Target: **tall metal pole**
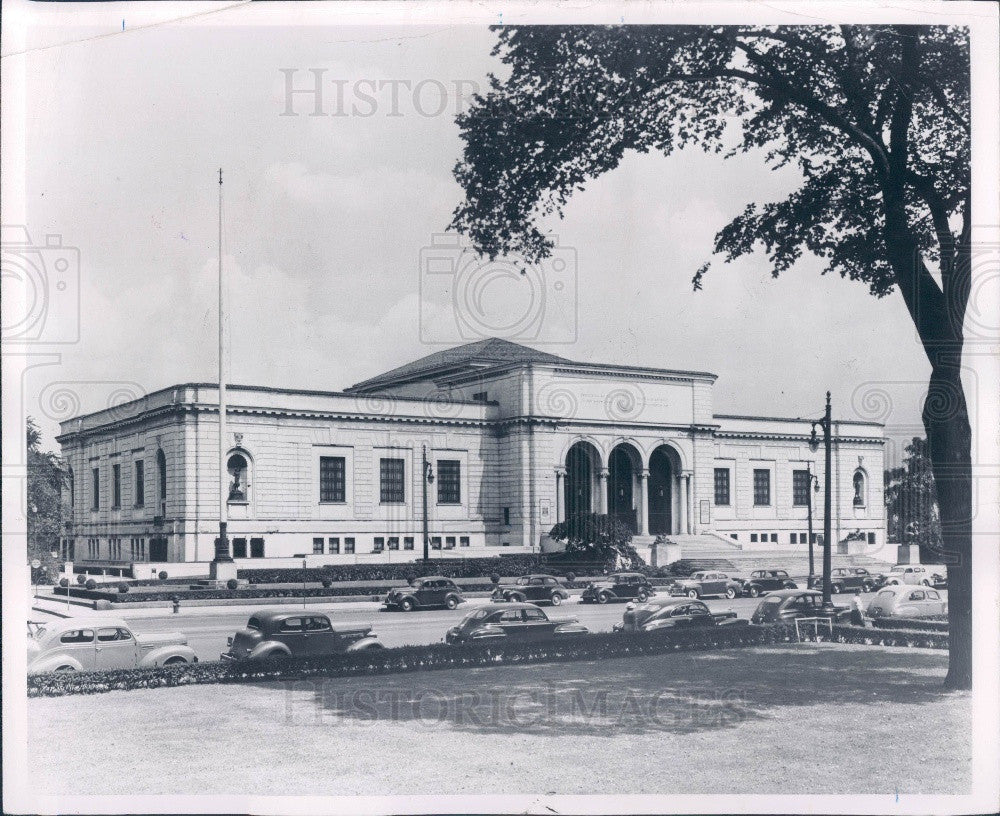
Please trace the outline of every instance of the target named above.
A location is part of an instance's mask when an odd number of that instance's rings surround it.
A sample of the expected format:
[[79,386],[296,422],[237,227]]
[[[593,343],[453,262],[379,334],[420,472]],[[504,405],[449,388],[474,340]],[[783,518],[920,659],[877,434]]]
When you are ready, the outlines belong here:
[[814,580],[815,574],[814,565],[813,522],[812,508],[813,476],[811,472],[811,463],[807,463],[807,471],[808,475],[807,484],[807,497],[808,541],[809,567],[808,586],[810,589],[814,588]]
[[832,495],[831,449],[832,445],[831,395],[828,390],[826,397],[825,417],[823,423],[825,451],[824,517],[823,585],[823,605],[824,611],[833,612],[833,606],[831,596],[831,573]]
[[218,346],[219,436],[219,534],[216,543],[214,562],[231,562],[227,533],[227,488],[226,447],[225,443],[226,435],[227,405],[224,360],[224,286],[222,256],[222,207],[223,203],[222,188],[222,168],[219,172],[218,270]]
[[428,463],[426,445],[423,446],[422,482],[423,494],[423,502],[422,506],[423,510],[423,560],[426,564],[429,560],[429,529],[428,506]]

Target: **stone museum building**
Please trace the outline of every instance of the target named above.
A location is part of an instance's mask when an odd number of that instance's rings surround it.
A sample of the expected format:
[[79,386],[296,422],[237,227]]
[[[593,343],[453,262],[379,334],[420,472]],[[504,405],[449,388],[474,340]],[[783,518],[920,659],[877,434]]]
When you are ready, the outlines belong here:
[[[435,557],[537,551],[553,524],[573,513],[613,513],[632,529],[640,552],[661,534],[684,556],[756,550],[806,550],[808,504],[812,495],[814,534],[823,530],[822,489],[823,449],[810,450],[811,419],[819,419],[823,395],[817,395],[817,417],[746,416],[713,413],[714,373],[576,361],[500,339],[487,339],[434,353],[338,392],[228,385],[226,451],[229,533],[233,556],[241,566],[304,557],[311,563],[400,561],[422,556],[424,513]],[[138,400],[64,421],[58,440],[70,472],[65,499],[69,512],[62,544],[65,557],[79,564],[135,569],[136,577],[147,575],[148,564],[171,563],[176,575],[203,572],[213,556],[219,516],[218,385],[187,382],[155,391]],[[833,532],[837,543],[852,541],[875,549],[885,544],[882,425],[833,419]]]

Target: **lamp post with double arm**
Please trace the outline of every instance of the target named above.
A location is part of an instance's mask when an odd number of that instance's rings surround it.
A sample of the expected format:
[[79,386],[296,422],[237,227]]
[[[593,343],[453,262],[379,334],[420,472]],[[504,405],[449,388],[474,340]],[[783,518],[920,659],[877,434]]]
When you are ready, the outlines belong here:
[[831,431],[831,395],[829,390],[826,395],[826,405],[824,417],[819,420],[813,421],[809,445],[811,450],[816,451],[818,447],[818,440],[816,431],[817,425],[822,428],[825,452],[824,481],[824,523],[822,607],[824,614],[832,615],[834,611],[831,595],[831,534],[832,530],[831,507],[832,503],[831,490],[832,475],[831,468],[831,450],[832,446]]
[[819,491],[819,482],[818,478],[811,470],[811,463],[807,462],[807,476],[806,497],[807,501],[808,537],[809,570],[808,579],[808,587],[813,588],[815,581],[814,552],[813,513],[813,503],[812,494]]
[[423,447],[423,476],[422,480],[423,492],[423,560],[425,564],[429,561],[429,527],[428,504],[428,486],[433,483],[434,479],[433,471],[430,463],[427,457],[427,449],[425,444]]

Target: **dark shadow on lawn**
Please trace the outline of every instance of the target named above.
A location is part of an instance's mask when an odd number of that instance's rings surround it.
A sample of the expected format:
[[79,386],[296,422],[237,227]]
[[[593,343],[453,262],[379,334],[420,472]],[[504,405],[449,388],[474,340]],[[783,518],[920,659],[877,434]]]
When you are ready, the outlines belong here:
[[367,678],[321,679],[268,685],[286,690],[286,716],[290,724],[357,722],[413,721],[435,731],[444,728],[490,733],[608,736],[654,732],[685,733],[728,729],[752,719],[769,719],[777,709],[825,704],[876,706],[886,703],[919,704],[937,700],[949,694],[942,686],[948,654],[870,647],[853,648],[806,643],[747,649],[677,653],[648,657],[425,672]]

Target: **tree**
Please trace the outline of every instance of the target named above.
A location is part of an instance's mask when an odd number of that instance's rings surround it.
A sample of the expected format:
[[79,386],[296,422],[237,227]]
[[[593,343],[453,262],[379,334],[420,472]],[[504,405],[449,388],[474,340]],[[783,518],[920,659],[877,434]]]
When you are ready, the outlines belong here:
[[884,474],[888,540],[906,544],[913,544],[920,547],[921,562],[933,562],[943,560],[940,517],[937,506],[936,491],[926,440],[915,436],[905,449],[906,457],[901,466],[886,470]]
[[50,570],[56,569],[50,552],[57,551],[62,520],[62,490],[67,474],[59,457],[55,453],[41,450],[41,433],[30,416],[27,421],[27,557],[29,561],[38,558],[44,566],[33,572],[32,581],[39,581]]
[[640,566],[644,563],[631,544],[632,534],[628,527],[617,517],[606,514],[590,514],[584,513],[573,515],[553,526],[549,533],[550,537],[559,541],[566,541],[565,557],[577,560],[598,561],[606,564],[613,563],[615,567],[632,568]]
[[[763,246],[777,277],[807,251],[825,260],[827,271],[865,283],[877,298],[899,289],[933,370],[922,415],[938,494],[944,547],[958,557],[949,568],[951,649],[947,686],[971,687],[971,433],[960,373],[964,317],[970,290],[970,66],[967,30],[952,26],[803,26],[725,26],[501,27],[494,52],[511,70],[507,80],[490,77],[490,89],[457,118],[465,148],[454,172],[466,195],[455,211],[451,227],[467,235],[476,249],[490,257],[516,253],[534,263],[551,254],[552,241],[537,225],[540,218],[560,213],[568,198],[591,179],[615,168],[626,151],[670,153],[690,145],[728,157],[761,149],[770,166],[796,165],[802,184],[783,201],[751,205],[716,234],[714,250],[730,261]],[[709,265],[696,270],[691,284],[698,290]]]

